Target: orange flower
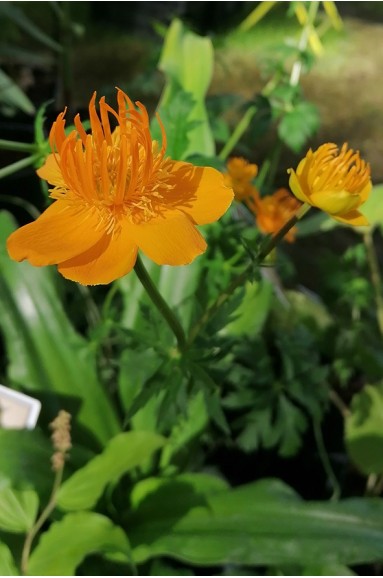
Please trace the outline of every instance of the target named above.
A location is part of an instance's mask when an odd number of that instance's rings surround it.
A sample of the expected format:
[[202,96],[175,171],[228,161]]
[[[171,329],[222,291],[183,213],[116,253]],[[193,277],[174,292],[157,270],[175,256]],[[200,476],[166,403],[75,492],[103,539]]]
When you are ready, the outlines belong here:
[[296,170],[289,169],[290,177],[289,183],[292,191],[299,200],[327,212],[331,217],[340,222],[356,226],[368,225],[367,219],[357,210],[367,199],[372,187],[370,176],[370,166],[360,158],[359,152],[355,152],[345,143],[340,150],[334,143],[325,143],[315,151],[309,150],[306,156],[299,164]]
[[[39,176],[53,185],[50,196],[55,200],[38,219],[14,232],[7,241],[9,255],[18,262],[27,259],[34,266],[57,264],[60,273],[66,278],[88,285],[108,283],[128,273],[134,266],[139,248],[157,264],[182,265],[189,263],[206,249],[205,241],[195,226],[213,222],[223,215],[233,199],[233,192],[225,186],[222,174],[212,168],[199,167],[165,158],[166,138],[162,125],[162,147],[150,138],[148,113],[142,103],[137,103],[138,111],[126,94],[117,90],[118,112],[112,108],[101,98],[99,115],[96,110],[94,93],[89,105],[91,134],[86,133],[77,114],[75,121],[75,130],[65,136],[65,112],[59,115],[50,132],[50,143],[53,154],[49,155],[43,167],[37,171]],[[117,126],[112,132],[109,121],[109,114],[117,121]]]
[[[261,198],[258,192],[254,191],[253,195],[249,198],[247,203],[249,207],[256,216],[257,225],[261,232],[268,234],[277,232],[288,222],[301,205],[294,197],[292,197],[288,190],[282,188],[277,190],[274,194]],[[286,241],[292,242],[295,241],[296,227],[292,227],[285,236]]]
[[227,163],[228,173],[224,174],[226,185],[233,188],[236,201],[242,201],[253,194],[254,188],[252,181],[258,173],[258,168],[256,164],[251,164],[245,159],[237,157],[232,157]]

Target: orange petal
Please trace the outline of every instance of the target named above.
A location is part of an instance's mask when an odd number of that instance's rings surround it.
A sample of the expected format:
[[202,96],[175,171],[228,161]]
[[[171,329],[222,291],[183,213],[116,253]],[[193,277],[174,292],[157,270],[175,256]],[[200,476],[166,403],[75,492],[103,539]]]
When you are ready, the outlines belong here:
[[73,258],[59,264],[58,269],[61,274],[66,278],[84,285],[90,285],[107,284],[129,273],[135,264],[137,256],[137,246],[132,241],[130,232],[128,233],[130,222],[122,226],[119,232],[115,233],[113,236],[104,234],[101,240],[87,251]]
[[36,171],[39,177],[47,181],[52,185],[67,188],[67,186],[62,175],[62,173],[57,161],[59,160],[59,156],[51,154],[46,158],[45,164],[40,168]]
[[298,200],[304,203],[312,204],[308,196],[306,196],[305,192],[304,192],[300,182],[297,175],[293,169],[288,169],[288,173],[290,174],[289,183],[290,188],[293,193]]
[[167,197],[166,202],[171,206],[176,207],[192,217],[195,223],[202,225],[214,222],[222,216],[229,207],[233,200],[234,196],[232,189],[226,186],[224,177],[220,172],[213,168],[207,167],[197,167],[189,163],[173,161],[171,171],[174,181],[174,188]]
[[369,224],[368,220],[363,214],[356,210],[353,210],[348,213],[341,216],[337,216],[331,215],[336,221],[349,225],[356,226],[368,226]]
[[10,257],[18,262],[27,259],[33,266],[42,266],[59,263],[77,255],[87,250],[98,242],[105,232],[99,226],[99,218],[96,212],[82,210],[69,206],[65,201],[56,201],[35,221],[20,228],[10,235],[7,241],[7,247]]
[[175,266],[188,264],[196,257],[205,251],[207,246],[205,241],[201,235],[194,226],[190,218],[182,212],[177,210],[165,212],[162,216],[157,217],[146,223],[130,225],[131,234],[134,240],[142,251],[152,260],[159,265],[171,265]]

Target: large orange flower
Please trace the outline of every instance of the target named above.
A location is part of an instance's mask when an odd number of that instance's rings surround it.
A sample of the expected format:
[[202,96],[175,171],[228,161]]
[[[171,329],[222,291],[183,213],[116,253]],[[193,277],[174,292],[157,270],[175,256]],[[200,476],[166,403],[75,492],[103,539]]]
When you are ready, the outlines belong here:
[[[301,205],[286,189],[282,188],[276,191],[271,195],[261,198],[257,190],[248,198],[247,203],[249,207],[255,215],[258,228],[262,233],[271,234],[278,232],[293,216],[297,211]],[[296,233],[296,227],[292,227],[284,237],[289,242],[294,242]]]
[[[64,131],[65,112],[59,115],[50,132],[50,144],[52,151],[38,175],[53,185],[49,195],[55,200],[38,219],[14,232],[8,239],[7,245],[10,256],[17,261],[27,260],[34,266],[57,264],[60,273],[66,278],[88,285],[108,283],[128,273],[135,264],[138,248],[157,264],[182,265],[189,263],[206,249],[205,241],[195,226],[210,223],[218,219],[228,208],[233,198],[233,191],[225,185],[221,173],[212,168],[199,167],[165,158],[166,138],[162,125],[162,146],[151,139],[148,114],[144,106],[138,102],[136,108],[126,94],[117,90],[118,112],[111,108],[101,97],[99,115],[96,110],[96,93],[89,103],[91,134],[86,133],[78,115],[75,119],[75,129],[67,136]],[[112,131],[109,120],[109,114],[118,122],[116,128]]]

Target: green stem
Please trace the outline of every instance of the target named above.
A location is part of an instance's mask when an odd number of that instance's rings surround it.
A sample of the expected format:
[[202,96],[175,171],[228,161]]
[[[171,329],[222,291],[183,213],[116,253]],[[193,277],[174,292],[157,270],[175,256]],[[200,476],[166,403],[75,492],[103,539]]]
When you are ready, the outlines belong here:
[[34,152],[36,149],[36,145],[33,143],[25,143],[0,139],[0,149],[4,150],[22,152]]
[[149,275],[140,257],[138,255],[134,269],[137,276],[151,300],[163,317],[174,334],[177,340],[179,348],[181,351],[185,348],[186,340],[184,331],[179,321],[159,292]]
[[366,248],[368,262],[370,267],[371,279],[374,290],[377,310],[377,319],[380,332],[383,337],[383,302],[382,281],[379,268],[379,265],[373,241],[372,230],[368,230],[363,236],[364,244]]
[[244,114],[242,118],[237,125],[235,129],[225,145],[220,152],[218,156],[219,160],[225,161],[230,153],[236,145],[244,133],[247,129],[252,119],[256,112],[256,106],[250,106]]
[[27,157],[0,169],[0,179],[4,178],[25,168],[29,166],[34,164],[40,156],[39,153],[31,156]]
[[[188,337],[187,348],[191,346],[197,336],[209,320],[218,310],[233,294],[236,289],[244,284],[251,274],[255,263],[251,263],[241,274],[234,278],[226,289],[222,292],[194,325],[191,329]],[[278,243],[297,222],[310,209],[310,205],[305,204],[300,207],[295,215],[272,237],[266,240],[257,258],[258,263],[262,263],[267,256],[275,247]]]
[[313,429],[318,451],[318,453],[324,469],[332,486],[333,490],[332,495],[330,499],[334,501],[338,501],[341,495],[341,488],[333,469],[325,446],[319,419],[313,419]]
[[32,218],[37,219],[41,214],[39,210],[33,205],[29,202],[19,197],[12,196],[10,195],[0,194],[0,201],[14,205],[22,208],[29,213]]
[[23,576],[28,575],[28,566],[31,547],[34,539],[54,509],[56,504],[57,493],[62,481],[64,465],[63,467],[56,471],[50,498],[46,506],[37,520],[26,536],[22,552],[21,563],[21,569]]

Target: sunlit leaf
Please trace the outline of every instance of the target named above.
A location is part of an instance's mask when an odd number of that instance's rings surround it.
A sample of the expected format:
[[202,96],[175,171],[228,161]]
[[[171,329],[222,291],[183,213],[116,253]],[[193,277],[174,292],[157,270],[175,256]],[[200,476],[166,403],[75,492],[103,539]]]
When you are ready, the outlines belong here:
[[379,474],[383,474],[383,385],[366,385],[363,390],[353,396],[351,407],[351,413],[347,418],[345,424],[345,439],[348,452],[351,458],[361,471],[367,475],[372,473]]
[[0,529],[8,532],[25,533],[33,526],[36,516],[39,502],[37,494],[32,490],[15,490],[9,486],[8,482],[3,479],[0,483]]
[[154,433],[138,431],[134,432],[121,433],[110,441],[102,453],[91,460],[82,468],[76,471],[60,488],[57,502],[60,508],[67,510],[87,509],[94,506],[107,484],[117,481],[123,474],[144,463],[164,444],[164,438]]
[[76,569],[87,555],[97,552],[122,563],[129,564],[130,558],[130,548],[128,540],[122,529],[114,524],[106,517],[96,513],[88,512],[80,512],[66,515],[61,521],[53,523],[47,531],[43,533],[37,546],[32,553],[28,569],[30,575],[53,576],[74,576]]
[[129,519],[130,537],[136,562],[141,563],[155,556],[168,556],[189,563],[207,566],[225,564],[258,565],[272,565],[289,564],[308,565],[318,562],[336,564],[359,564],[382,560],[383,553],[383,499],[349,499],[337,503],[315,502],[304,502],[287,486],[277,480],[263,480],[259,482],[209,495],[199,493],[190,481],[170,480],[155,491],[150,491],[133,510]]

